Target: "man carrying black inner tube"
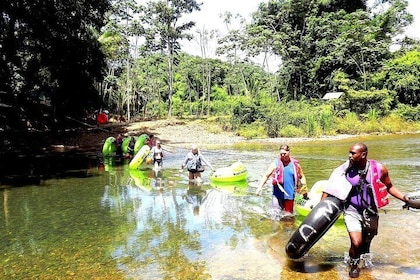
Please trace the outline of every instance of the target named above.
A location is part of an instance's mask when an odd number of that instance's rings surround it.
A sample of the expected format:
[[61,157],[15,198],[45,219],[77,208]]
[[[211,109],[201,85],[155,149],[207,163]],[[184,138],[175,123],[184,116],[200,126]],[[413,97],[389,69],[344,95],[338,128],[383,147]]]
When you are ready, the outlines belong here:
[[372,240],[377,233],[378,227],[378,209],[388,204],[388,193],[400,200],[407,203],[408,199],[393,185],[389,176],[387,168],[374,160],[367,160],[368,150],[367,146],[363,143],[356,143],[350,147],[349,154],[349,160],[334,170],[329,179],[330,183],[324,190],[322,198],[323,199],[330,195],[335,196],[340,199],[345,200],[344,213],[344,219],[349,235],[351,243],[349,251],[349,264],[350,268],[349,275],[352,278],[358,278],[360,273],[359,262],[362,258],[367,266],[370,262],[370,247]]

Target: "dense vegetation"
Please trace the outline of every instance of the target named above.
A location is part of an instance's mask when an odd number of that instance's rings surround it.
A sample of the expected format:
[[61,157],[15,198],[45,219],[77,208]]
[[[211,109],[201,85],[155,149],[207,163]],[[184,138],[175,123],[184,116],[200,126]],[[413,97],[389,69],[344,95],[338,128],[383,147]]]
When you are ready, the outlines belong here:
[[[126,119],[198,116],[211,116],[223,123],[224,129],[235,130],[247,137],[266,136],[316,136],[321,134],[406,131],[418,129],[420,114],[420,42],[402,36],[404,30],[412,21],[412,16],[407,13],[407,0],[374,1],[374,7],[367,7],[367,0],[274,0],[262,2],[250,22],[227,12],[223,17],[229,32],[226,36],[218,36],[216,30],[200,30],[194,33],[194,22],[186,21],[182,17],[200,9],[200,4],[194,0],[151,1],[140,5],[134,0],[75,0],[69,1],[15,0],[0,4],[0,114],[2,130],[53,129],[63,127],[69,119],[83,120],[90,112],[106,109]],[[192,39],[199,43],[202,56],[193,56],[181,51],[181,43]],[[217,40],[217,53],[221,59],[208,57],[211,40]],[[343,92],[337,100],[321,100],[327,92]],[[281,61],[277,71],[269,71],[269,61]]]
[[80,116],[86,108],[97,105],[101,101],[97,93],[95,84],[103,78],[103,70],[105,66],[105,59],[97,38],[97,33],[103,25],[105,13],[109,10],[109,3],[103,0],[81,1],[47,1],[43,0],[25,1],[21,0],[13,1],[7,0],[0,3],[0,81],[1,121],[2,129],[22,130],[27,129],[42,129],[62,123],[66,116]]

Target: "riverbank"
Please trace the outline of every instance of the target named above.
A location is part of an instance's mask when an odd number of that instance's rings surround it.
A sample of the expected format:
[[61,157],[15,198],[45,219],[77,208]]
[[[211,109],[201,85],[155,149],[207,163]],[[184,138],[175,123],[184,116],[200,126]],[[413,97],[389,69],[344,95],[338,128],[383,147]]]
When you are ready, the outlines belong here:
[[138,135],[145,132],[153,135],[167,145],[177,147],[188,147],[194,144],[199,146],[208,148],[213,146],[222,145],[231,145],[239,143],[254,143],[280,144],[284,143],[288,144],[318,140],[336,140],[354,137],[358,137],[355,135],[344,135],[324,136],[317,138],[301,137],[291,138],[287,137],[269,138],[247,139],[230,131],[224,131],[219,125],[203,120],[193,120],[169,119],[165,120],[144,121],[132,123],[127,125],[125,131],[125,135]]
[[154,135],[157,138],[161,140],[163,144],[176,147],[188,147],[195,144],[201,147],[208,147],[214,145],[227,145],[246,141],[245,137],[237,136],[234,132],[224,131],[216,124],[213,124],[204,120],[193,120],[170,119],[166,120],[160,120],[136,122],[128,125],[126,128],[126,135],[137,135],[143,132]]
[[324,136],[316,138],[302,137],[290,138],[286,137],[272,138],[247,139],[232,131],[227,131],[218,123],[204,119],[184,119],[172,118],[170,119],[137,121],[128,123],[122,122],[112,122],[104,125],[92,124],[79,125],[77,128],[69,129],[54,133],[50,132],[29,131],[25,132],[8,132],[2,134],[2,139],[1,154],[33,154],[51,152],[65,153],[70,152],[87,152],[96,153],[101,152],[104,141],[109,137],[118,135],[120,133],[125,136],[131,135],[136,136],[145,133],[152,135],[161,140],[166,147],[190,148],[193,143],[203,148],[210,148],[221,145],[226,146],[243,143],[289,144],[312,141],[333,140],[337,140],[361,136],[355,135],[342,134],[331,136]]
[[51,144],[52,149],[60,151],[78,150],[83,151],[101,151],[105,139],[110,136],[115,136],[120,133],[124,136],[137,136],[144,133],[152,135],[161,141],[166,147],[183,148],[188,148],[195,144],[202,148],[210,148],[221,145],[226,146],[244,143],[286,144],[290,144],[310,141],[337,140],[359,136],[355,135],[342,134],[331,136],[324,136],[316,138],[304,137],[297,137],[293,138],[289,137],[247,139],[231,131],[225,131],[219,124],[203,119],[184,119],[170,118],[172,119],[152,120],[139,121],[128,123],[111,123],[99,126],[72,133],[68,133],[54,139]]

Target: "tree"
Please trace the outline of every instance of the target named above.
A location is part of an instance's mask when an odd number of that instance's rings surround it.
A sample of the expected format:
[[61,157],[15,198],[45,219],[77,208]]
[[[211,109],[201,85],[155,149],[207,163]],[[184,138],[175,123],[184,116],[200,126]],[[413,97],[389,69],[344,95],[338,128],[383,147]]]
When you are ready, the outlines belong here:
[[[112,104],[108,102],[108,106],[116,104],[116,111],[122,116],[124,106],[126,106],[127,119],[131,120],[131,111],[136,109],[131,105],[135,103],[136,89],[132,87],[135,85],[131,75],[131,68],[139,47],[137,44],[140,38],[145,35],[143,27],[136,18],[139,13],[139,6],[135,0],[112,0],[112,10],[109,15],[107,24],[100,39],[103,47],[108,55],[107,63],[109,71],[105,81],[112,81],[112,83],[107,83],[105,86],[104,98],[108,92],[109,100],[114,100]],[[120,81],[123,77],[125,82]]]
[[138,113],[141,109],[142,114],[155,117],[161,117],[167,111],[167,107],[164,101],[164,97],[166,96],[168,88],[167,77],[166,79],[167,68],[166,57],[161,54],[157,53],[152,55],[141,56],[137,59],[134,62],[132,70],[133,88],[135,88],[135,102],[137,103]]
[[115,93],[118,89],[118,81],[123,71],[124,60],[126,60],[128,55],[128,39],[122,34],[116,21],[111,20],[107,24],[103,32],[99,38],[103,51],[106,57],[107,70],[105,75],[103,84],[101,86],[100,93],[108,108],[115,104],[117,104],[117,108],[122,107],[122,104],[114,103]]
[[[242,91],[247,95],[249,94],[249,90],[247,86],[247,82],[245,80],[243,69],[242,67],[246,59],[245,56],[246,43],[247,39],[245,30],[246,26],[245,20],[242,16],[238,14],[234,15],[230,12],[226,12],[226,13],[222,15],[223,21],[225,23],[228,34],[218,40],[218,47],[215,53],[219,55],[224,55],[233,66],[234,71],[231,75],[232,79],[230,79],[231,83],[232,93],[238,95],[242,93]],[[233,28],[234,23],[233,19],[236,19],[238,22],[239,28]]]
[[302,96],[309,97],[319,97],[329,90],[333,90],[333,74],[338,71],[345,72],[349,77],[358,83],[354,84],[361,89],[367,89],[370,84],[372,73],[378,70],[389,55],[389,49],[393,37],[401,32],[411,19],[406,11],[407,1],[397,0],[379,1],[388,5],[387,9],[375,10],[371,13],[363,0],[354,1],[346,0],[313,0],[309,1],[297,0],[278,0],[260,4],[258,11],[254,14],[252,27],[256,29],[262,27],[267,34],[266,36],[273,39],[272,51],[280,55],[283,63],[280,72],[282,84],[280,88],[285,88],[283,95],[292,99],[298,99]]
[[175,57],[180,49],[180,39],[192,39],[192,35],[185,33],[195,25],[195,23],[191,21],[180,23],[179,22],[184,15],[200,9],[200,5],[194,0],[160,0],[158,1],[149,1],[146,6],[142,8],[143,12],[141,20],[145,27],[146,39],[145,48],[150,51],[159,51],[167,55],[168,61],[168,85],[169,89],[168,96],[168,100],[169,104],[168,109],[168,115],[172,116],[172,96],[174,91],[173,87],[174,83],[174,65]]
[[[203,26],[203,30],[197,30],[196,32],[198,36],[198,43],[200,47],[201,54],[202,76],[202,87],[203,95],[207,95],[207,115],[210,116],[210,103],[211,89],[212,71],[213,73],[212,65],[208,59],[207,54],[210,49],[209,42],[218,36],[218,32],[214,30],[206,30]],[[205,106],[203,101],[202,108]]]
[[375,77],[377,88],[384,88],[396,92],[399,102],[410,105],[415,106],[420,104],[420,77],[418,73],[420,72],[420,49],[414,49],[402,53],[398,53],[395,57],[387,61],[380,72]]
[[[103,26],[105,13],[109,8],[109,2],[105,0],[45,1],[41,0],[27,1],[19,0],[15,1],[3,1],[0,7],[1,16],[0,21],[0,46],[0,90],[3,96],[2,100],[15,108],[15,118],[18,123],[13,125],[24,127],[35,125],[31,118],[43,118],[47,115],[47,120],[42,123],[63,122],[66,116],[73,116],[80,117],[84,109],[98,105],[100,101],[95,84],[103,78],[104,57],[97,39],[98,30]],[[53,114],[47,114],[41,110],[46,107],[51,110]],[[38,128],[44,128],[43,124],[39,123]]]

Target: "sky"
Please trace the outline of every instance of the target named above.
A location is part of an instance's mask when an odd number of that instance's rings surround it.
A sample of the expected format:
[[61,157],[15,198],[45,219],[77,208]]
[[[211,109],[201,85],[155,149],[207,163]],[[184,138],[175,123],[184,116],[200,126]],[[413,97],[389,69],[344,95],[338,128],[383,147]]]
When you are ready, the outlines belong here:
[[420,1],[418,0],[409,0],[408,3],[409,1],[408,9],[410,13],[414,16],[414,23],[408,28],[406,33],[412,37],[417,38],[415,39],[420,39]]
[[[231,12],[233,14],[239,14],[249,21],[252,13],[256,11],[260,2],[266,2],[266,0],[262,1],[256,0],[197,0],[197,2],[203,2],[203,4],[200,11],[195,11],[190,15],[192,20],[196,22],[195,29],[206,30],[217,29],[226,32],[226,28],[219,15],[227,11]],[[408,0],[408,10],[414,17],[414,23],[406,30],[406,34],[418,39],[420,39],[420,0]],[[187,52],[193,55],[199,55],[201,54],[198,42],[192,41],[184,45],[183,49]],[[214,48],[209,48],[210,52],[214,51]]]

